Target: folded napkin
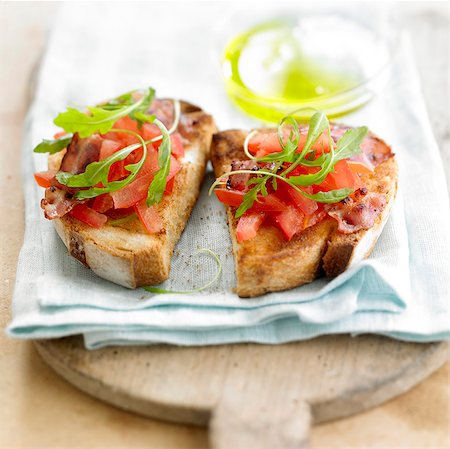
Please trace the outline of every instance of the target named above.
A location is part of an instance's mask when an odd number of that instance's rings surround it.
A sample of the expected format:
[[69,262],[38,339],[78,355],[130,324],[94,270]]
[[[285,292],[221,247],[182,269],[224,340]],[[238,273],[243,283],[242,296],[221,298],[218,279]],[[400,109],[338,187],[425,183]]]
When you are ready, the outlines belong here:
[[214,115],[220,129],[258,126],[257,122],[243,116],[228,103],[207,36],[213,32],[216,17],[223,15],[227,7],[224,3],[203,3],[200,8],[184,3],[176,4],[177,15],[172,13],[175,4],[109,4],[107,10],[99,4],[91,4],[89,15],[77,4],[64,4],[56,21],[40,71],[34,100],[26,121],[23,149],[23,174],[26,209],[26,232],[19,259],[13,303],[13,319],[7,330],[9,335],[20,338],[46,338],[83,334],[88,349],[117,344],[145,344],[162,342],[183,345],[199,345],[244,342],[278,343],[309,338],[330,333],[376,333],[410,341],[431,341],[450,338],[448,225],[450,218],[446,183],[438,150],[431,131],[408,41],[404,39],[396,57],[390,81],[384,92],[363,109],[345,118],[346,124],[365,125],[392,144],[400,166],[400,189],[390,218],[370,258],[331,281],[322,279],[298,288],[253,299],[240,299],[232,292],[235,281],[231,245],[222,204],[206,194],[214,176],[207,175],[200,198],[175,251],[170,278],[161,287],[174,290],[190,289],[212,279],[217,269],[214,259],[206,253],[196,253],[199,248],[208,248],[219,255],[223,270],[220,280],[206,291],[194,294],[151,294],[141,289],[129,290],[101,279],[70,257],[50,222],[46,221],[38,205],[43,191],[34,184],[32,172],[45,169],[46,157],[32,153],[32,148],[44,137],[49,137],[56,131],[51,120],[68,105],[89,104],[133,88],[152,85],[160,96],[182,98],[198,104]]

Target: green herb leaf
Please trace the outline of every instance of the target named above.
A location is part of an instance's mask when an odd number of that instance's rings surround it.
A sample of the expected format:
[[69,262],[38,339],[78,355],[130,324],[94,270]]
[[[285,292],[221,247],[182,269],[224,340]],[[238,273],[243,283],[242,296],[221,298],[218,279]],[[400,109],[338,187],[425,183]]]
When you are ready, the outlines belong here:
[[336,162],[340,160],[346,159],[352,156],[361,152],[360,146],[368,132],[368,128],[364,126],[356,128],[347,130],[341,138],[337,141],[336,148],[335,156],[334,158]]
[[159,169],[155,174],[148,191],[147,202],[148,207],[161,201],[166,187],[167,179],[170,170],[171,150],[171,145],[170,136],[166,128],[163,123],[156,119],[155,119],[153,124],[157,125],[161,132],[162,136],[162,141],[158,150],[158,163]]
[[64,172],[59,172],[56,176],[59,182],[69,187],[89,187],[94,186],[99,183],[108,184],[108,174],[112,164],[118,161],[124,160],[127,156],[142,145],[140,143],[128,146],[119,151],[118,151],[102,161],[93,162],[88,165],[83,173],[75,174]]
[[317,185],[323,182],[328,174],[330,173],[334,165],[333,157],[331,153],[326,153],[322,163],[321,171],[313,174],[308,174],[296,176],[292,176],[288,178],[289,182],[294,185],[300,186]]
[[[93,107],[88,107],[90,115],[73,108],[68,108],[67,111],[59,114],[54,121],[55,125],[59,126],[67,132],[74,133],[78,133],[81,138],[87,137],[95,133],[99,133],[104,134],[110,131],[116,121],[121,118],[129,115],[133,118],[133,111],[145,113],[148,109],[154,96],[154,90],[149,88],[146,94],[142,96],[139,100],[131,104],[117,102],[117,104],[107,103],[105,108],[101,106]],[[132,94],[123,94],[126,98]]]
[[261,182],[260,182],[246,192],[241,203],[236,211],[235,215],[237,219],[238,218],[241,217],[247,210],[251,208],[254,203],[257,199],[257,195],[261,190]]
[[325,192],[318,192],[314,194],[308,194],[304,193],[304,196],[312,200],[323,203],[335,203],[340,201],[344,199],[353,193],[353,189],[347,188],[343,188],[341,189],[333,190]]
[[323,111],[319,111],[314,114],[311,118],[309,125],[307,138],[302,152],[302,157],[311,147],[314,143],[320,136],[327,127],[329,127],[329,123],[328,119]]
[[69,134],[54,140],[44,140],[39,144],[32,150],[36,153],[45,153],[54,154],[59,152],[66,148],[70,143],[73,135]]
[[215,283],[216,283],[220,276],[222,271],[222,265],[219,257],[216,253],[209,249],[204,248],[197,251],[197,253],[205,253],[209,254],[213,257],[215,261],[217,266],[217,270],[213,278],[208,282],[202,286],[188,291],[176,291],[159,288],[160,287],[147,286],[141,287],[145,290],[152,293],[163,294],[190,294],[199,292],[204,290],[208,288]]

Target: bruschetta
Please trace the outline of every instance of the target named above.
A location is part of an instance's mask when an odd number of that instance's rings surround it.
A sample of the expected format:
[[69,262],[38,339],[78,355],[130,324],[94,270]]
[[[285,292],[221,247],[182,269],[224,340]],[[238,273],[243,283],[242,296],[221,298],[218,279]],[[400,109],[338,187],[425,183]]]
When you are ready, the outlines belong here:
[[82,112],[70,108],[55,119],[55,123],[64,129],[51,141],[45,141],[36,147],[35,152],[49,153],[48,171],[34,174],[38,184],[46,189],[44,198],[41,203],[46,218],[52,220],[59,235],[72,256],[103,278],[129,288],[158,284],[168,278],[172,254],[198,197],[208,158],[212,134],[216,130],[213,118],[193,104],[166,99],[156,99],[152,89],[141,91],[133,91]]
[[364,127],[355,128],[329,123],[323,112],[313,115],[309,126],[297,124],[290,116],[276,129],[259,129],[250,133],[239,130],[230,130],[214,134],[211,150],[211,157],[217,179],[213,186],[216,196],[226,207],[235,263],[238,296],[255,297],[265,293],[289,289],[311,282],[320,276],[335,277],[370,254],[387,219],[397,191],[397,164],[393,153],[387,144]]

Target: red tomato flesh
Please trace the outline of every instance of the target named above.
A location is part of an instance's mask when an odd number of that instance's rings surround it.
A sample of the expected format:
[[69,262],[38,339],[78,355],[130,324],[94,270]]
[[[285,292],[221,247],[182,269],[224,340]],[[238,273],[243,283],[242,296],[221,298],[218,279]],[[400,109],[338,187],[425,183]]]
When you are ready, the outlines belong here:
[[341,160],[335,164],[334,171],[328,174],[324,181],[320,184],[319,189],[323,191],[327,191],[344,188],[350,188],[355,190],[363,186],[360,177],[354,172],[350,170],[348,166],[347,161]]
[[369,174],[373,173],[374,169],[368,166],[361,162],[349,160],[346,161],[350,170],[356,173],[361,174]]
[[48,188],[52,186],[55,179],[55,176],[57,172],[54,170],[47,170],[49,171],[45,171],[34,173],[34,177],[38,185],[45,188]]
[[103,139],[100,151],[99,160],[103,160],[110,156],[121,148],[121,144],[119,142],[108,139]]
[[138,202],[146,198],[148,193],[148,189],[151,181],[154,175],[148,174],[136,178],[135,180],[126,186],[119,190],[112,192],[111,196],[113,200],[114,206],[116,209],[127,208],[131,207]]
[[102,213],[106,212],[114,207],[113,199],[112,199],[111,195],[107,193],[108,194],[103,194],[95,198],[93,203],[91,207],[92,207],[92,209],[98,212]]
[[[287,205],[284,203],[273,194],[270,194],[266,196],[258,195],[258,201],[260,202],[255,201],[250,211],[282,211],[287,209]],[[242,203],[243,196],[245,195],[245,192],[241,191],[222,189],[216,189],[215,193],[218,199],[224,204],[232,206],[237,207]]]
[[293,236],[304,229],[304,214],[295,207],[291,205],[284,211],[276,214],[274,214],[274,220],[279,228],[283,233],[287,240],[291,240]]
[[134,206],[137,214],[140,220],[144,226],[146,230],[150,233],[156,233],[160,231],[163,227],[163,223],[161,218],[156,210],[154,206],[147,207],[146,200],[142,200]]
[[237,226],[237,231],[236,233],[238,242],[242,242],[251,239],[255,237],[259,228],[267,215],[263,212],[247,212],[240,217]]
[[172,149],[172,153],[176,158],[180,158],[184,156],[185,152],[184,151],[184,147],[182,142],[181,137],[178,133],[172,133],[170,137]]
[[70,215],[87,224],[95,228],[99,228],[104,225],[107,221],[107,216],[98,212],[87,206],[83,204],[78,204],[70,211]]

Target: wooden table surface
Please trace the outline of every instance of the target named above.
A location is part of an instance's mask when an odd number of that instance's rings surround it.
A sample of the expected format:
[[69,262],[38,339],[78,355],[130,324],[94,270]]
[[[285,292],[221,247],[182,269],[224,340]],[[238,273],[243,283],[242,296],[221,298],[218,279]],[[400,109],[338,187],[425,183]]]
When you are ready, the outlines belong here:
[[[106,448],[208,448],[206,429],[164,423],[142,418],[116,409],[91,398],[60,379],[38,356],[31,343],[10,340],[1,332],[0,340],[0,447],[57,449],[88,447],[93,449]],[[1,238],[0,267],[0,328],[4,327],[10,319],[10,305],[18,254],[22,243],[24,226],[19,154],[22,126],[28,94],[27,85],[45,43],[46,33],[57,8],[53,3],[4,3],[0,5],[0,99],[0,188],[0,234]],[[350,418],[314,427],[312,433],[311,448],[450,448],[450,362],[426,380],[406,394],[372,410]],[[436,3],[425,2],[420,4],[404,4],[396,6],[401,23],[410,31],[414,42],[418,67],[434,131],[442,152],[448,180],[450,175],[449,92],[449,6],[447,2]]]

